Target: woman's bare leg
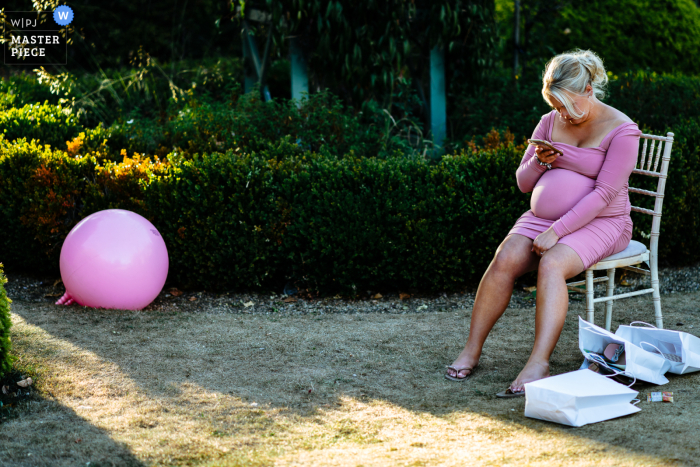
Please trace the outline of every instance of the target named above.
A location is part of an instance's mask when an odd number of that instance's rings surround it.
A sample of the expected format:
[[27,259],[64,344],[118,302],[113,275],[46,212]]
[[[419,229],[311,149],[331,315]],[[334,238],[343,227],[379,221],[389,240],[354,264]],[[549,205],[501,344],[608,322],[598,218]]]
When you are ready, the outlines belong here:
[[549,359],[557,343],[564,324],[568,309],[568,291],[566,287],[566,280],[579,274],[585,269],[580,257],[567,245],[557,244],[543,255],[539,263],[536,302],[535,342],[531,354],[527,363],[511,386],[513,392],[522,391],[525,383],[538,380],[549,376]]
[[518,234],[512,234],[507,237],[498,248],[492,261],[480,282],[474,302],[468,339],[464,348],[452,365],[457,371],[448,369],[448,375],[455,377],[464,377],[470,373],[469,368],[474,368],[479,360],[484,342],[493,326],[504,312],[510,300],[516,279],[525,273],[536,269],[540,259],[532,252],[533,240]]

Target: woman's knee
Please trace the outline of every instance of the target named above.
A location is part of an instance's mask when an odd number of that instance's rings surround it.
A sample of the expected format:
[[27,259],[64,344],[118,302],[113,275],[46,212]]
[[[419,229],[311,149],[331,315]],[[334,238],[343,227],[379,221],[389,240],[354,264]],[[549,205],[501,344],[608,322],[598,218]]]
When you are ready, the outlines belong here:
[[497,249],[491,264],[494,269],[504,272],[518,274],[531,259],[531,254],[523,242],[513,241],[509,242],[507,238]]
[[549,275],[561,276],[567,279],[576,275],[584,269],[580,259],[573,250],[569,251],[571,248],[558,248],[555,250],[553,249],[547,252],[541,257],[538,268],[538,276]]

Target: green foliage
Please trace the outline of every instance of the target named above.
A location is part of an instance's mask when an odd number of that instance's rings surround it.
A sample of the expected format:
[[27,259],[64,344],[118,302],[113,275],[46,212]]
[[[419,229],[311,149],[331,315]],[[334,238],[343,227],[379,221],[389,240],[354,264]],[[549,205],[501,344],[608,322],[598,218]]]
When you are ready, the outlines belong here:
[[48,103],[55,105],[59,103],[59,96],[55,94],[55,90],[40,81],[39,76],[28,73],[18,73],[7,77],[0,80],[0,101],[7,102],[11,102],[11,107],[21,107],[27,104],[36,104],[48,101]]
[[107,128],[101,125],[83,130],[70,111],[58,105],[27,106],[21,109],[10,108],[0,112],[0,129],[4,124],[7,139],[13,139],[21,135],[35,138],[45,144],[63,149],[72,147],[71,141],[82,133],[80,151],[67,150],[73,155],[94,152],[96,159],[122,160],[123,152],[155,155],[162,158],[174,151],[186,159],[197,153],[222,152],[231,149],[239,154],[263,150],[288,136],[297,146],[296,152],[304,151],[327,152],[340,156],[351,151],[362,157],[385,157],[400,150],[408,155],[423,147],[420,126],[406,117],[396,123],[371,100],[365,107],[363,112],[356,115],[342,104],[334,94],[323,91],[297,101],[261,101],[257,93],[249,93],[231,101],[218,102],[191,95],[179,104],[172,102],[163,121],[150,118],[135,116],[126,120],[120,118]]
[[452,124],[451,140],[446,142],[447,148],[461,148],[476,135],[484,135],[493,128],[501,131],[508,129],[520,139],[530,136],[543,114],[551,110],[542,98],[540,82],[515,80],[505,72],[494,73],[480,85],[473,87],[463,86],[449,98],[456,104],[448,108],[450,112],[449,119]]
[[[694,234],[700,227],[700,118],[696,118],[678,122],[671,128],[659,133],[664,135],[669,131],[675,133],[665,190],[659,242],[659,253],[662,264],[671,265],[692,264],[700,260],[700,237]],[[635,238],[647,237],[651,229],[651,216],[640,214],[633,214]],[[633,174],[629,181],[631,186],[656,191],[658,179]],[[643,195],[630,194],[632,204],[650,209],[654,208],[654,199]],[[646,133],[649,129],[642,128]]]
[[[645,69],[662,73],[681,72],[696,75],[700,70],[700,66],[695,58],[700,52],[700,9],[694,0],[592,0],[585,2],[566,0],[531,0],[521,3],[520,45],[520,65],[526,64],[526,69],[519,69],[520,74],[531,78],[539,77],[544,63],[556,54],[577,48],[593,50],[603,58],[606,68],[617,74],[632,70]],[[496,0],[496,11],[501,27],[501,37],[504,44],[503,64],[511,70],[513,62],[513,2],[509,0]]]
[[56,269],[58,258],[63,240],[72,227],[78,222],[82,206],[82,198],[86,182],[94,173],[94,162],[86,158],[77,159],[66,156],[65,152],[53,151],[48,147],[38,145],[36,141],[28,143],[23,138],[12,143],[0,137],[0,200],[0,223],[4,226],[0,231],[0,242],[3,246],[3,260],[5,264],[20,265],[39,271],[52,271]]
[[11,349],[10,328],[12,324],[10,314],[10,305],[11,301],[7,296],[4,285],[7,281],[3,273],[3,266],[0,262],[0,378],[2,378],[5,374],[11,370],[13,358],[10,354]]
[[[558,52],[579,47],[596,51],[604,59],[607,69],[617,72],[646,68],[659,72],[669,72],[700,73],[700,66],[695,58],[700,54],[700,10],[693,0],[620,0],[613,2],[602,0],[592,0],[584,3],[573,2],[561,11],[561,16],[554,27],[550,24],[543,24],[531,34],[548,34],[543,40],[554,47]],[[568,27],[571,33],[564,33]]]
[[[290,0],[278,1],[266,0],[257,3],[234,1],[231,6],[245,5],[247,9],[258,8],[271,13],[275,42],[280,45],[286,36],[298,36],[302,47],[308,53],[311,75],[321,86],[330,88],[356,107],[366,99],[373,98],[385,106],[399,77],[409,75],[416,79],[427,78],[428,53],[435,45],[444,46],[452,66],[451,72],[457,80],[476,75],[495,62],[494,53],[497,41],[496,26],[493,15],[493,0],[389,1],[366,0],[360,4],[346,0]],[[269,32],[269,28],[260,28],[259,35],[263,37]]]
[[42,66],[38,69],[36,77],[25,75],[25,87],[37,80],[45,89],[53,94],[52,98],[60,103],[69,103],[72,108],[85,114],[85,124],[92,127],[101,124],[108,126],[118,119],[127,120],[132,118],[156,120],[161,119],[172,105],[185,100],[188,96],[212,102],[227,101],[237,98],[242,78],[242,64],[239,58],[218,58],[220,59],[184,60],[162,64],[156,60],[149,60],[137,67],[126,69],[103,69],[98,72],[77,74],[66,71],[55,75],[48,73]]
[[660,74],[642,71],[611,76],[608,87],[610,97],[605,101],[610,105],[624,112],[633,120],[658,132],[675,125],[686,120],[700,117],[700,77],[677,74]]
[[[277,159],[286,156],[267,152],[239,156],[229,150],[226,154],[216,153],[195,158],[171,169],[168,174],[146,188],[145,196],[149,217],[162,234],[168,248],[170,260],[170,277],[181,284],[205,287],[209,289],[259,287],[275,275],[279,266],[276,250],[284,228],[280,223],[273,181],[276,175]],[[293,147],[282,148],[294,151]]]
[[[551,110],[541,97],[541,81],[514,79],[506,72],[491,75],[485,84],[470,89],[466,87],[451,98],[455,101],[450,118],[454,125],[452,144],[456,146],[464,145],[474,135],[485,135],[492,127],[501,130],[510,129],[518,140],[529,137],[543,114]],[[617,75],[609,72],[608,96],[604,102],[624,112],[641,127],[646,126],[656,133],[690,118],[700,117],[700,77],[677,74],[659,74],[640,70]]]
[[72,108],[59,105],[51,105],[46,100],[43,104],[27,104],[20,108],[12,107],[0,111],[0,132],[4,133],[6,139],[11,140],[19,138],[36,139],[53,147],[64,147],[67,141],[77,136],[82,126],[79,115],[73,112]]
[[293,277],[318,290],[351,293],[370,287],[411,287],[423,290],[456,290],[464,281],[478,278],[493,257],[493,253],[517,218],[526,210],[527,197],[519,193],[513,175],[521,157],[520,152],[511,145],[494,150],[448,156],[435,166],[430,166],[423,161],[398,158],[385,160],[356,158],[332,159],[312,158],[304,169],[288,174],[280,187],[281,197],[289,205],[291,222],[287,229],[281,248]]
[[261,151],[239,155],[231,151],[200,156],[174,164],[148,161],[135,156],[118,164],[109,161],[101,166],[91,154],[75,157],[21,140],[12,143],[2,140],[0,160],[0,195],[5,201],[0,209],[0,222],[10,227],[0,232],[5,262],[17,268],[57,271],[60,245],[71,228],[81,219],[97,210],[112,208],[130,209],[149,218],[164,236],[171,260],[171,278],[182,284],[210,288],[258,288],[290,278],[317,290],[353,292],[353,287],[394,286],[426,289],[459,288],[464,280],[473,279],[485,268],[495,248],[526,205],[526,196],[517,195],[513,174],[522,149],[509,144],[492,150],[464,152],[432,165],[423,159],[345,157],[302,151],[288,138]]

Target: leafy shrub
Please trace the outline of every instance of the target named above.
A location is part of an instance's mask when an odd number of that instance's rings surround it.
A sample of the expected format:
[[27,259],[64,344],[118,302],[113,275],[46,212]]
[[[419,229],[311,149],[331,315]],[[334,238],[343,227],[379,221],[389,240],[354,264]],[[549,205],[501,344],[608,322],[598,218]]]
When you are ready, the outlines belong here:
[[274,276],[280,266],[276,250],[284,227],[279,221],[278,206],[272,182],[278,163],[275,156],[269,153],[237,155],[229,149],[225,154],[215,153],[194,158],[174,167],[164,176],[146,187],[147,215],[162,234],[168,248],[170,259],[170,277],[182,284],[210,289],[260,287]]
[[261,101],[257,93],[251,92],[229,102],[213,102],[192,97],[183,105],[175,103],[169,107],[167,121],[162,122],[134,117],[126,121],[119,119],[107,128],[98,127],[86,131],[86,148],[95,149],[104,142],[103,153],[117,161],[122,148],[129,153],[155,154],[162,158],[173,150],[188,160],[192,155],[231,150],[239,154],[264,151],[278,144],[279,140],[290,137],[296,146],[295,153],[306,151],[331,153],[339,156],[351,152],[364,157],[387,157],[399,150],[411,151],[412,147],[400,133],[393,134],[386,124],[391,118],[375,107],[368,106],[367,111],[379,114],[373,118],[354,114],[342,105],[338,98],[327,92],[320,92],[298,101]]
[[[591,0],[585,3],[573,2],[563,9],[556,25],[546,24],[531,34],[549,33],[544,41],[554,46],[559,52],[578,47],[594,50],[604,58],[608,68],[622,71],[646,68],[659,72],[672,72],[677,71],[694,74],[700,72],[700,66],[695,58],[700,52],[700,10],[693,0],[620,0],[613,2],[602,0]],[[570,34],[563,33],[568,27]],[[590,34],[592,26],[596,33]]]
[[0,100],[11,100],[14,107],[21,107],[28,104],[35,104],[47,102],[52,105],[58,105],[60,98],[50,86],[42,83],[37,75],[29,73],[20,73],[1,79],[0,84]]
[[423,290],[457,289],[463,281],[477,279],[491,260],[495,250],[515,221],[527,208],[527,197],[521,194],[515,185],[514,172],[521,158],[521,149],[509,144],[498,149],[446,156],[438,165],[431,166],[420,160],[395,158],[384,160],[361,158],[328,159],[312,158],[303,168],[285,176],[280,187],[281,197],[287,204],[291,221],[281,247],[283,256],[288,259],[291,275],[317,290],[337,290],[350,293],[369,287],[411,287]]
[[[593,50],[603,58],[607,68],[617,73],[641,69],[659,72],[680,72],[697,75],[700,67],[694,58],[700,51],[700,10],[695,0],[621,0],[617,1],[595,0],[584,2],[565,0],[535,0],[521,3],[521,64],[526,60],[527,68],[520,73],[531,76],[540,74],[541,66],[554,55],[576,48]],[[510,68],[513,61],[513,2],[509,0],[496,0],[499,17],[500,34],[504,49],[503,63]]]
[[194,156],[191,160],[170,164],[135,157],[101,164],[91,155],[73,157],[32,143],[1,141],[0,172],[0,195],[6,201],[0,210],[0,221],[12,227],[2,231],[0,240],[10,247],[2,253],[6,262],[14,267],[57,271],[61,242],[77,221],[100,209],[121,208],[133,210],[149,218],[165,238],[171,259],[171,278],[182,284],[216,289],[259,287],[291,278],[318,290],[353,291],[353,286],[409,286],[423,289],[452,288],[479,275],[512,223],[526,209],[527,199],[516,190],[513,174],[523,149],[508,143],[487,151],[472,150],[448,157],[435,166],[420,159],[391,158],[386,160],[359,157],[351,153],[342,159],[325,153],[298,152],[298,146],[288,138],[258,153],[238,155],[231,151]]
[[6,139],[11,140],[22,138],[39,140],[44,144],[48,144],[54,147],[65,147],[66,141],[77,136],[82,127],[79,115],[75,114],[70,107],[62,107],[58,105],[51,105],[46,101],[42,104],[27,104],[19,108],[13,107],[0,111],[0,132],[4,133]]
[[[461,147],[475,135],[483,135],[493,128],[500,130],[510,129],[519,141],[530,136],[543,114],[551,110],[541,96],[541,81],[514,80],[506,73],[493,74],[483,85],[471,90],[463,88],[459,94],[451,96],[455,102],[450,117],[454,127],[452,147]],[[608,96],[603,101],[625,113],[640,126],[645,126],[657,133],[687,119],[700,116],[700,77],[677,74],[660,74],[644,71],[615,74],[609,70]]]
[[57,260],[63,240],[72,227],[80,220],[79,216],[82,211],[82,194],[85,190],[86,180],[91,179],[95,164],[86,158],[78,159],[68,157],[61,151],[53,151],[46,146],[39,146],[36,141],[28,143],[23,138],[12,143],[0,138],[0,200],[0,219],[4,227],[0,231],[0,242],[3,246],[4,263],[22,265],[42,271],[55,270],[57,265],[49,264]]
[[611,76],[608,88],[610,96],[605,102],[626,113],[632,120],[657,132],[690,119],[700,117],[700,76],[691,76],[679,74],[660,74],[643,71],[634,72]]
[[[60,244],[76,222],[99,209],[120,208],[136,211],[151,220],[165,238],[171,260],[170,279],[183,285],[217,289],[264,288],[291,279],[313,291],[350,293],[375,287],[453,290],[480,277],[500,243],[519,215],[528,209],[528,196],[518,192],[514,175],[525,147],[514,144],[512,133],[492,131],[478,143],[469,140],[459,152],[446,156],[435,165],[418,158],[369,158],[350,153],[339,157],[327,152],[306,152],[289,136],[257,152],[194,154],[189,161],[170,153],[167,162],[124,153],[122,162],[100,161],[90,151],[74,156],[21,140],[10,142],[0,139],[0,224],[0,243],[8,247],[1,252],[8,267],[57,271]],[[677,263],[698,260],[698,239],[687,234],[700,225],[700,181],[698,177],[700,123],[692,119],[678,126],[662,226],[661,254],[664,261]],[[637,235],[647,231],[644,222],[635,218]]]
[[[661,263],[667,265],[676,265],[691,264],[700,260],[700,238],[692,233],[700,230],[700,117],[677,124],[665,132],[658,132],[664,135],[669,131],[674,133],[674,137],[667,181],[665,187],[659,243],[659,252]],[[634,238],[639,239],[648,235],[651,230],[651,216],[633,213],[634,229]],[[633,174],[630,180],[630,186],[656,191],[658,181],[649,177]],[[653,209],[654,205],[654,198],[642,195],[630,194],[632,205]],[[650,131],[643,128],[646,133]]]
[[7,296],[4,285],[7,281],[3,273],[3,266],[0,262],[0,379],[6,373],[10,371],[13,359],[10,353],[11,349],[10,330],[11,325],[10,308],[11,301]]
[[285,136],[291,136],[301,150],[317,152],[323,147],[332,154],[339,155],[351,152],[364,156],[374,156],[387,149],[387,144],[381,145],[381,129],[376,127],[364,127],[358,118],[345,108],[337,97],[327,92],[320,92],[298,101],[261,101],[256,91],[241,96],[234,102],[228,104],[210,103],[193,100],[190,105],[178,110],[166,127],[166,134],[169,138],[165,144],[170,147],[177,148],[185,154],[202,153],[232,149],[239,152],[252,152],[264,150]]
[[551,110],[541,96],[541,82],[516,80],[504,72],[492,74],[483,84],[471,89],[465,86],[449,98],[456,103],[449,108],[452,127],[452,134],[446,146],[452,150],[465,147],[474,135],[484,135],[492,129],[501,130],[509,129],[519,139],[530,136],[543,114]]

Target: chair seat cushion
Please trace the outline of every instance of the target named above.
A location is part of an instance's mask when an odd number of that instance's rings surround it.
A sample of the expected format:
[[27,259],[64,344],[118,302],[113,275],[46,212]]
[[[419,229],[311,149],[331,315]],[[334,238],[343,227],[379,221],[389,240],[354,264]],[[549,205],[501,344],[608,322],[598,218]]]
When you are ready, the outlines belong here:
[[613,260],[617,260],[642,254],[647,251],[647,247],[639,241],[631,240],[628,246],[624,250],[613,255],[607,257],[601,260],[600,262]]

